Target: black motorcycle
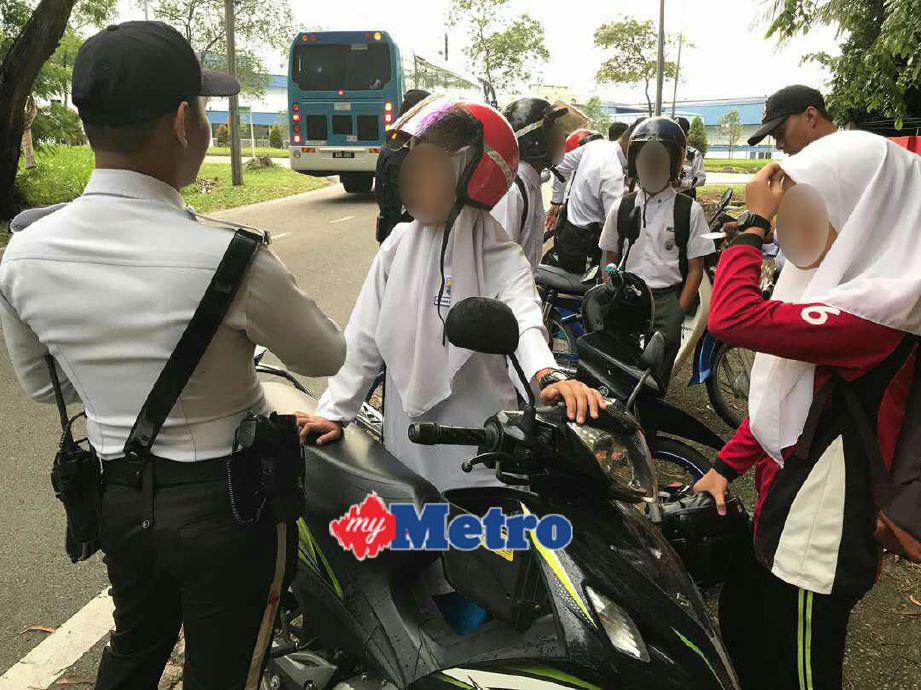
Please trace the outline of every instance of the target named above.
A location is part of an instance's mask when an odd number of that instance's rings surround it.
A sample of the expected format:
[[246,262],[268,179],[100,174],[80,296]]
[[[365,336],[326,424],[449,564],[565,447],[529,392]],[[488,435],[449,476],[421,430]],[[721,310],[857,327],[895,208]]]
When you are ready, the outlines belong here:
[[[696,587],[664,534],[662,498],[643,428],[620,400],[611,399],[603,416],[581,427],[569,421],[563,406],[536,408],[532,398],[524,410],[496,412],[480,429],[418,424],[408,430],[412,441],[429,445],[456,444],[480,446],[465,468],[483,465],[493,470],[503,486],[439,492],[353,424],[340,444],[306,448],[306,511],[299,525],[299,564],[289,595],[281,604],[281,621],[262,686],[265,690],[376,688],[534,688],[729,689],[739,687],[726,653]],[[388,505],[448,502],[450,515],[482,515],[497,505],[506,515],[563,516],[572,524],[572,541],[560,550],[549,550],[532,537],[526,550],[454,549],[443,551],[384,551],[375,558],[359,560],[332,537],[330,524],[374,492]],[[473,297],[453,307],[445,331],[453,345],[513,359],[518,339],[518,324],[508,307],[494,300]],[[484,609],[487,621],[461,635],[445,622],[423,574],[437,564],[456,593]],[[659,368],[665,351],[654,338],[640,358],[647,372]],[[643,376],[626,398],[637,399],[646,381]],[[311,404],[305,397],[291,404],[303,409]]]

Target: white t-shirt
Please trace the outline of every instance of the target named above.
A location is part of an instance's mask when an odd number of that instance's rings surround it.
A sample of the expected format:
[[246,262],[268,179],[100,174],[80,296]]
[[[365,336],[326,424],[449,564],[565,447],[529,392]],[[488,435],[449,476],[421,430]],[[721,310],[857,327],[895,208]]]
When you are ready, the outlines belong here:
[[[679,253],[675,238],[674,210],[677,193],[670,188],[653,197],[648,197],[642,189],[637,194],[636,203],[641,219],[641,231],[636,243],[630,250],[626,270],[639,276],[653,289],[671,287],[682,282],[679,261]],[[702,207],[695,200],[691,205],[690,230],[687,248],[687,258],[692,259],[708,255],[714,251],[713,241],[703,238],[708,228]],[[599,243],[603,250],[617,253],[618,249],[617,216],[620,203],[619,199],[608,213]]]
[[680,180],[679,191],[687,191],[691,189],[703,186],[706,182],[706,173],[704,165],[704,156],[696,149],[689,146],[687,150],[686,158],[683,166]]

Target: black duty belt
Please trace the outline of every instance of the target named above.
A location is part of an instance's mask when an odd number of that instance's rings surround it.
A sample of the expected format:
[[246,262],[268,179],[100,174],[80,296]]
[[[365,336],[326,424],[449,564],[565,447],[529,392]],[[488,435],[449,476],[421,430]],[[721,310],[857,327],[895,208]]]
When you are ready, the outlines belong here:
[[[152,463],[154,487],[166,487],[222,480],[226,481],[226,458],[222,457],[203,461],[187,462],[175,461],[151,456],[146,462]],[[144,462],[140,460],[125,458],[103,461],[103,483],[135,487],[141,488]]]

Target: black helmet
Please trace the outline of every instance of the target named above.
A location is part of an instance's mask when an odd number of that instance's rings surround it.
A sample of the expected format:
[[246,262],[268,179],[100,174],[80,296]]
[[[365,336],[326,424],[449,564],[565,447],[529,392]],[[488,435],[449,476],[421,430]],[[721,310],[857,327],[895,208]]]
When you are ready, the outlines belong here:
[[635,179],[638,177],[636,165],[637,157],[640,151],[647,142],[656,141],[661,142],[666,148],[669,154],[670,162],[670,177],[677,180],[680,176],[686,148],[686,138],[678,123],[666,117],[659,117],[646,118],[636,127],[631,136],[627,154],[628,158],[628,176]]
[[521,98],[511,103],[504,109],[503,114],[513,129],[518,142],[521,160],[546,165],[552,164],[552,131],[557,120],[567,113],[567,109],[560,107],[554,108],[547,100],[536,98]]
[[680,116],[676,118],[676,122],[677,122],[686,136],[689,133],[690,123],[686,117]]

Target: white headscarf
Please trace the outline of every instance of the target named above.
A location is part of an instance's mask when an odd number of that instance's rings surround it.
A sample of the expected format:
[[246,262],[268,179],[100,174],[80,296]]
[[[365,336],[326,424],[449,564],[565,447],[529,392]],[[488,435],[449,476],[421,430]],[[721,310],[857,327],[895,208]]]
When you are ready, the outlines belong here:
[[[497,297],[505,286],[519,275],[530,275],[531,269],[519,246],[511,240],[487,211],[465,206],[458,215],[452,227],[445,256],[446,277],[450,278],[450,285],[445,287],[440,318],[436,303],[441,285],[440,262],[444,228],[426,227],[416,220],[407,229],[394,258],[379,315],[376,342],[408,415],[414,417],[423,414],[450,395],[453,378],[473,353],[469,350],[456,348],[446,341],[442,343],[443,327],[442,318],[446,318],[451,306],[470,296]],[[539,310],[534,310],[538,322],[520,328],[540,327]]]
[[[817,270],[803,271],[787,261],[776,286],[772,299],[790,303],[822,303],[866,320],[906,332],[921,335],[921,156],[911,153],[880,136],[860,131],[843,131],[821,138],[779,164],[794,182],[813,186],[825,201],[831,223],[839,236]],[[797,443],[813,400],[815,365],[758,353],[753,366],[749,401],[751,430],[763,449],[782,466],[782,450]]]

